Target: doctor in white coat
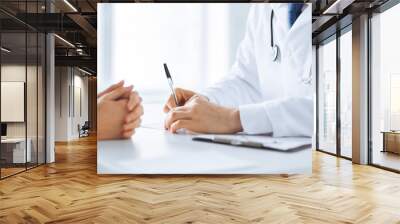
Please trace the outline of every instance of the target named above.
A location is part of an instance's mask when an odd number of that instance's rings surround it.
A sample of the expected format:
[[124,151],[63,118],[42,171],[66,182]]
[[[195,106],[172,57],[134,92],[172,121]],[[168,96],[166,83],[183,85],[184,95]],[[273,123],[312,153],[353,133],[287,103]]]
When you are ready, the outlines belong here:
[[174,99],[171,95],[164,107],[164,112],[168,112],[165,122],[165,128],[173,132],[183,128],[191,132],[206,133],[231,133],[244,132],[250,134],[270,134],[277,137],[288,136],[311,136],[313,132],[313,101],[311,71],[312,56],[311,35],[311,4],[295,3],[284,3],[280,4],[255,4],[250,8],[245,36],[238,49],[236,60],[229,74],[221,81],[199,93],[180,88],[174,89],[180,106],[175,105]]

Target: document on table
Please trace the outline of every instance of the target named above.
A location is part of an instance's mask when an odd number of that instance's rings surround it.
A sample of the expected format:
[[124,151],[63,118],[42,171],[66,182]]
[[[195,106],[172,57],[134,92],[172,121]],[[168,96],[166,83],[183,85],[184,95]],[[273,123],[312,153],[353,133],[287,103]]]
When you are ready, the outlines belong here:
[[150,129],[163,130],[164,130],[164,122],[166,114],[163,113],[163,104],[159,103],[153,103],[151,104],[144,104],[144,110],[145,112],[143,117],[142,118],[141,127]]
[[164,125],[164,123],[160,122],[155,122],[151,123],[145,123],[141,125],[142,128],[146,128],[158,130],[165,130]]
[[234,135],[197,135],[192,138],[193,140],[224,144],[239,146],[270,149],[282,151],[287,151],[305,148],[311,145],[311,138],[303,137],[283,137],[277,138],[269,136],[263,135],[253,135],[238,134]]
[[[277,138],[269,136],[263,135],[246,135],[244,134],[226,135],[200,134],[199,135],[195,135],[191,138],[196,141],[202,141],[214,143],[224,144],[238,146],[269,149],[283,151],[297,150],[311,146],[311,138],[303,137],[283,137]],[[164,127],[162,123],[149,123],[142,125],[143,128],[147,128],[159,130],[164,130]],[[178,131],[179,134],[188,134],[184,129]]]

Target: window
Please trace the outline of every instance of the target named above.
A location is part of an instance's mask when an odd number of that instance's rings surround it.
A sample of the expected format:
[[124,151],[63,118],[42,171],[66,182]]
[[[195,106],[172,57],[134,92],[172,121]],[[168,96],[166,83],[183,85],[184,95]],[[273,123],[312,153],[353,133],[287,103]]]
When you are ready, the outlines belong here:
[[396,74],[391,74],[390,79],[390,126],[390,130],[400,130],[400,98],[399,100],[400,94],[400,73]]
[[351,29],[340,36],[340,154],[345,157],[352,158],[352,34]]
[[372,147],[370,153],[370,160],[372,164],[396,170],[400,170],[400,79],[400,64],[398,60],[398,55],[400,51],[400,44],[398,41],[400,37],[397,27],[400,20],[400,6],[399,4],[381,13],[375,14],[371,17],[372,47],[371,63],[372,69],[371,77],[370,118],[371,122],[370,129],[370,137],[372,141]]
[[318,149],[324,151],[332,153],[336,153],[336,40],[334,39],[324,44],[319,46],[318,51],[318,113],[319,118],[318,129]]
[[0,147],[1,153],[1,176],[4,177],[26,170],[26,162],[31,163],[31,141],[27,139],[27,124],[25,116],[26,111],[25,100],[27,67],[26,60],[26,32],[14,33],[7,33],[1,32],[1,45],[2,49],[1,56],[1,84],[0,88],[1,92],[1,104],[0,108],[1,112],[1,123],[4,127]]
[[[352,49],[352,29],[351,25],[342,29],[339,36],[334,35],[323,41],[318,48],[318,108],[318,150],[334,154],[347,158],[352,158]],[[341,123],[338,125],[338,120]]]
[[[18,173],[45,163],[45,61],[46,57],[45,48],[45,35],[32,28],[32,29],[21,23],[16,22],[11,25],[4,23],[0,24],[0,44],[1,48],[0,67],[0,79],[1,83],[0,87],[1,93],[0,103],[2,137],[0,147],[0,178],[4,178],[11,175]],[[18,13],[36,13],[42,10],[43,1],[36,1],[34,2],[18,2],[19,9]],[[0,17],[9,19],[10,23],[15,20],[4,13],[0,13]],[[12,4],[12,2],[1,2],[0,6]]]

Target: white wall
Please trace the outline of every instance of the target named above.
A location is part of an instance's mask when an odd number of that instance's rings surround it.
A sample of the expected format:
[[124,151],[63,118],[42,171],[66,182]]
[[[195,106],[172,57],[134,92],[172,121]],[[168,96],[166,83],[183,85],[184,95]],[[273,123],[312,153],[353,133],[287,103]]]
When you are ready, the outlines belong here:
[[[55,127],[56,131],[55,136],[55,141],[67,141],[79,138],[78,125],[83,125],[88,119],[88,78],[83,76],[83,73],[74,68],[68,67],[56,67],[55,98]],[[79,106],[80,104],[81,106],[82,113],[80,113]],[[78,97],[80,93],[81,97]]]
[[237,48],[244,35],[249,4],[167,4],[99,4],[98,29],[98,56],[99,92],[112,83],[124,79],[127,83],[135,85],[136,89],[141,93],[145,102],[161,100],[165,98],[154,99],[152,95],[163,96],[167,95],[169,91],[162,64],[167,63],[176,86],[183,86],[190,89],[201,90],[228,73],[235,58]]
[[55,70],[55,141],[67,141],[69,138],[68,134],[69,130],[68,120],[69,114],[69,102],[68,104],[69,97],[68,93],[69,83],[69,69],[66,67],[56,67]]
[[[12,81],[25,82],[26,69],[25,65],[11,64],[7,65],[2,65],[1,68],[1,81]],[[25,123],[23,122],[11,122],[7,123],[7,137],[25,137]],[[32,70],[32,67],[28,67],[27,70]],[[1,110],[7,110],[7,108],[1,108]]]
[[[1,82],[24,82],[26,86],[26,108],[25,106],[25,102],[22,102],[22,108],[17,109],[9,107],[1,107],[2,112],[13,113],[19,112],[11,110],[19,110],[23,117],[26,111],[27,120],[24,117],[22,122],[6,122],[7,126],[7,137],[12,138],[25,138],[26,135],[29,140],[32,153],[32,161],[35,162],[37,157],[40,163],[44,162],[45,139],[44,138],[45,133],[44,102],[45,98],[44,93],[44,76],[41,66],[35,66],[15,63],[11,64],[3,64],[1,67]],[[20,90],[20,94],[24,94],[24,90]],[[2,99],[7,97],[7,95],[2,95]],[[36,153],[39,153],[38,158]],[[2,92],[4,94],[3,89]]]
[[[26,82],[25,78],[27,70],[28,75],[32,74],[36,74],[36,67],[32,66],[28,66],[15,64],[7,64],[1,66],[1,81],[11,81]],[[28,138],[30,132],[31,134],[30,128],[34,129],[36,134],[36,121],[37,117],[36,113],[32,113],[32,111],[36,111],[36,88],[27,88],[27,104],[34,102],[31,106],[31,107],[28,111],[27,115],[27,119],[29,123],[28,126]],[[7,137],[25,137],[25,122],[7,122]],[[33,80],[28,76],[30,86],[36,86],[36,80]],[[3,110],[7,110],[9,108],[0,108]],[[34,121],[34,124],[31,123]]]
[[25,98],[25,82],[7,82],[1,81],[1,108],[6,108],[3,110],[1,110],[1,122],[24,122],[24,110],[25,104],[24,106]]
[[[74,108],[75,112],[72,121],[72,130],[71,134],[74,138],[78,137],[79,133],[77,128],[78,124],[82,126],[86,120],[87,122],[88,120],[88,77],[84,77],[80,75],[83,73],[78,73],[78,76],[75,72],[74,79],[75,93],[74,91],[75,96],[73,96],[75,100],[75,104]],[[81,112],[78,110],[81,109]],[[77,72],[77,70],[74,71]],[[77,92],[80,91],[80,93]],[[78,101],[80,100],[81,102]]]

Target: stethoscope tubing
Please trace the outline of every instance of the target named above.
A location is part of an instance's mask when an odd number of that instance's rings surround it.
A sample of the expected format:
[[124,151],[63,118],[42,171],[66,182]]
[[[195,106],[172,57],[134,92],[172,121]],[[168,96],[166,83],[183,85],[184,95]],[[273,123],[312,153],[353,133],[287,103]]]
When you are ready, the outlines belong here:
[[274,12],[275,11],[271,10],[270,19],[270,46],[273,47],[274,45],[274,41],[273,37],[274,39],[273,30],[273,24]]
[[279,46],[274,43],[274,31],[273,26],[274,12],[275,11],[271,10],[270,21],[270,45],[272,52],[272,61],[275,62],[276,62],[279,56]]
[[[276,62],[278,57],[279,57],[279,46],[274,43],[274,31],[273,24],[274,14],[274,10],[271,10],[270,19],[270,45],[272,52],[272,61],[275,62]],[[305,78],[301,78],[301,81],[306,84],[310,84],[312,79],[310,73],[309,77]]]

